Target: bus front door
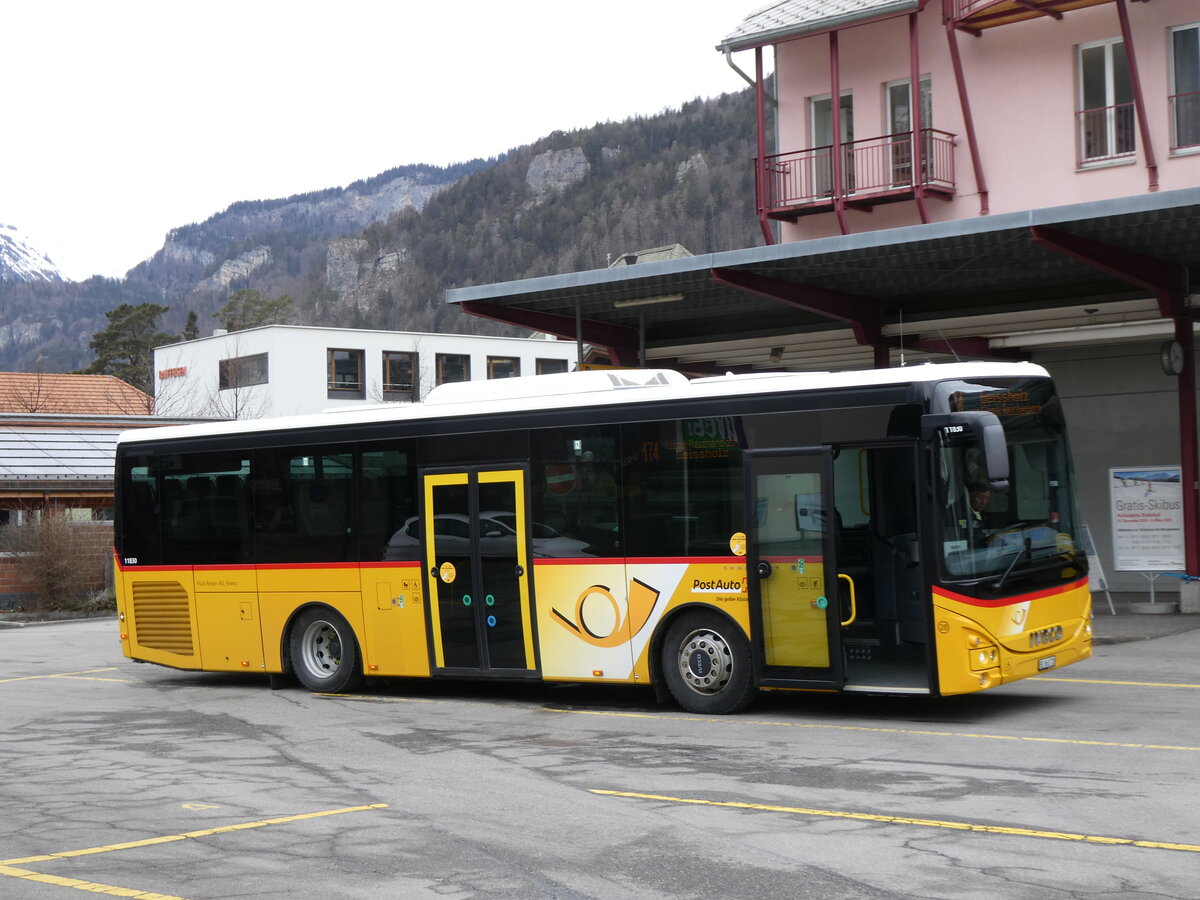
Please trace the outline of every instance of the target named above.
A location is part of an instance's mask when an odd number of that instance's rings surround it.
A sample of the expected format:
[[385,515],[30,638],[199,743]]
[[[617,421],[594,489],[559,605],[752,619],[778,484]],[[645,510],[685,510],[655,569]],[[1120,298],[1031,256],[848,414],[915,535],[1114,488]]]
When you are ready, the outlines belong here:
[[848,592],[839,580],[834,557],[834,536],[837,516],[832,501],[832,454],[820,448],[748,453],[747,479],[748,524],[747,579],[755,650],[764,686],[840,689],[844,681],[840,641],[843,606],[838,599]]
[[514,676],[536,670],[530,604],[530,573],[525,502],[525,473],[522,469],[477,470],[423,474],[424,505],[423,542],[429,592],[429,618],[435,668],[449,672]]

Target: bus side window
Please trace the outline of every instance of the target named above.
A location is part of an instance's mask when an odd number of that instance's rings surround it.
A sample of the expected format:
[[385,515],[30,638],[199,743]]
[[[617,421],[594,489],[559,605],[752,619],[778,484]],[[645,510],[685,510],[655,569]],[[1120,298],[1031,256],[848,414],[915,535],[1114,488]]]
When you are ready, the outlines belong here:
[[158,460],[152,456],[128,458],[123,461],[122,481],[123,493],[121,498],[124,507],[121,519],[124,527],[119,538],[119,551],[122,559],[135,560],[137,565],[156,565],[161,563],[161,532],[163,511],[158,502],[158,488],[157,484]]
[[249,460],[239,453],[213,452],[184,457],[166,457],[161,480],[162,563],[169,564],[247,562],[251,559],[252,542],[245,502],[244,479],[249,467]]
[[359,488],[358,559],[363,561],[386,560],[421,560],[421,535],[417,519],[418,511],[416,474],[411,445],[404,444],[399,446],[377,447],[361,450],[359,461]]
[[545,556],[614,557],[624,553],[620,530],[619,508],[621,487],[617,461],[618,432],[614,426],[586,427],[549,430],[531,433],[531,523],[534,553]]
[[639,556],[729,555],[731,535],[744,529],[744,512],[740,426],[734,417],[707,417],[623,426],[625,555]]

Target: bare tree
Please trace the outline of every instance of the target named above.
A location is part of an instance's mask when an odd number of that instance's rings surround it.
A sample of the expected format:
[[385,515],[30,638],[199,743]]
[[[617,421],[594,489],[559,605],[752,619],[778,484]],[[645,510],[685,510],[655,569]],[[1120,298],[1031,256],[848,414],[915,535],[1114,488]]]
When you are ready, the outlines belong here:
[[25,578],[38,596],[36,608],[55,610],[79,609],[86,600],[88,592],[103,587],[105,580],[105,568],[110,562],[107,547],[109,541],[95,541],[97,523],[75,521],[63,510],[47,509],[31,521],[18,525],[11,524],[0,527],[0,550],[10,555],[14,566]]

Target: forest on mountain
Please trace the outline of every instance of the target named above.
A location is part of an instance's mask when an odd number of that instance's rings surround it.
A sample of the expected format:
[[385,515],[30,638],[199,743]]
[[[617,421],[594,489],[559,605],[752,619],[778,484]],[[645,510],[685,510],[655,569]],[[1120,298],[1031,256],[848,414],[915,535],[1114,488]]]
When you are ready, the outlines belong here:
[[[89,341],[108,324],[105,313],[123,304],[155,303],[167,307],[161,330],[178,335],[189,315],[203,336],[219,325],[213,315],[240,289],[293,298],[288,316],[292,323],[440,332],[516,333],[495,323],[459,314],[443,301],[446,288],[602,268],[625,253],[677,243],[698,254],[762,244],[754,212],[754,109],[752,92],[748,91],[684,103],[680,109],[551,135],[496,158],[447,167],[415,166],[394,169],[350,186],[276,200],[240,202],[204,222],[173,229],[159,252],[120,279],[95,278],[68,284],[0,284],[0,370],[71,371],[93,362]],[[360,226],[352,216],[388,207],[397,207]],[[571,164],[559,172],[553,166],[564,160]]]

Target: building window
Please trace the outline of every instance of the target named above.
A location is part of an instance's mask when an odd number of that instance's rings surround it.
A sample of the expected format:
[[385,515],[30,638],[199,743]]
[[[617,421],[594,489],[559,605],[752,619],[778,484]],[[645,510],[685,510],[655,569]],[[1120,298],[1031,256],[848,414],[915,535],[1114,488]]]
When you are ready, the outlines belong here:
[[331,397],[345,397],[349,395],[363,396],[364,387],[363,376],[364,351],[347,349],[328,349],[327,354],[327,365],[328,387]]
[[568,361],[560,359],[554,359],[538,358],[536,361],[536,375],[564,373],[568,371]]
[[419,369],[419,358],[416,352],[383,351],[383,368],[382,389],[385,400],[404,400],[417,401],[419,397],[418,373]]
[[520,359],[515,357],[499,357],[489,356],[487,361],[488,369],[488,379],[494,379],[516,377],[520,375]]
[[1135,119],[1132,86],[1123,41],[1111,40],[1079,46],[1077,55],[1079,99],[1077,118],[1080,163],[1085,164],[1132,156],[1136,152]]
[[1172,132],[1171,149],[1200,148],[1200,23],[1172,28],[1171,37],[1171,110]]
[[[806,199],[831,195],[834,180],[833,133],[833,111],[831,95],[812,97],[810,104],[811,159],[807,164],[811,181]],[[842,177],[844,189],[848,192],[853,191],[855,182],[853,149],[854,133],[853,98],[849,91],[843,91],[840,96],[839,115],[842,150]]]
[[[911,79],[903,79],[885,84],[885,99],[888,133],[886,139],[890,169],[890,178],[878,183],[895,187],[913,185],[913,153],[912,132],[915,124],[912,118]],[[933,158],[932,130],[932,100],[931,81],[929,76],[922,76],[920,80],[920,126],[925,139],[922,148],[924,168],[921,180],[922,184],[929,180],[929,173],[935,169],[931,162]]]
[[441,384],[466,381],[470,380],[470,359],[469,355],[451,354],[436,354],[436,384]]
[[218,364],[219,390],[230,390],[268,382],[268,353],[264,353],[241,357],[237,357],[220,360]]

